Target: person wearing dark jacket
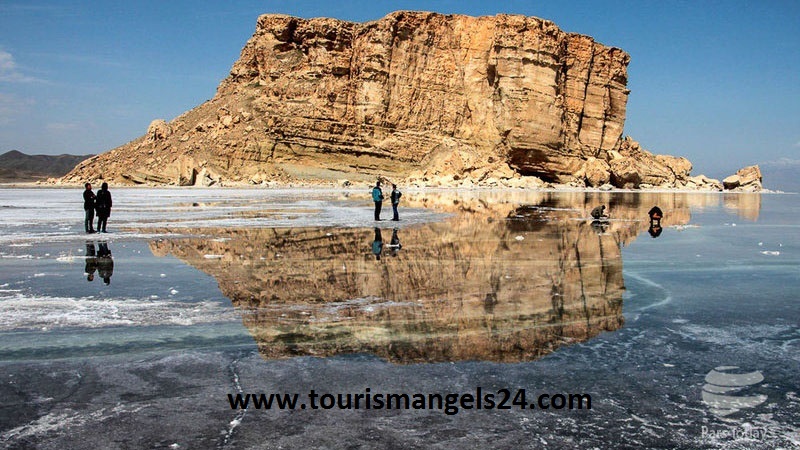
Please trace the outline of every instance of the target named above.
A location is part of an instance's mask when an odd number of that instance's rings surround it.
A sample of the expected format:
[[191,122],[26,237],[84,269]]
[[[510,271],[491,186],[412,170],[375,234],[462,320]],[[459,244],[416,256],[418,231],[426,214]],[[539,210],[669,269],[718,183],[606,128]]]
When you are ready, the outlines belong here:
[[106,230],[107,220],[110,215],[110,211],[112,206],[112,200],[110,192],[108,190],[108,183],[103,182],[100,190],[96,193],[95,207],[98,219],[97,224],[97,232],[107,232]]
[[381,182],[379,178],[375,186],[372,190],[372,198],[375,206],[374,217],[374,221],[380,221],[380,214],[382,206],[382,201],[384,197],[381,188]]
[[600,205],[594,208],[593,208],[590,214],[591,215],[593,219],[597,220],[604,219],[608,218],[608,215],[605,214],[605,205]]
[[92,190],[92,187],[90,183],[85,183],[85,190],[83,193],[85,216],[85,233],[94,233],[93,225],[95,205],[95,201],[96,197]]
[[400,198],[402,194],[397,188],[396,184],[392,184],[392,191],[390,197],[391,202],[393,211],[393,221],[399,221],[398,207]]

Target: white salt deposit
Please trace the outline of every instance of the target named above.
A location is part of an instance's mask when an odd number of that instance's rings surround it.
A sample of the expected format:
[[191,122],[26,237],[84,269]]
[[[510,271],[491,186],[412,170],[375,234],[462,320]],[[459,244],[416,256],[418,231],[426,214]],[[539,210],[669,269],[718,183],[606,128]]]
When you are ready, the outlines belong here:
[[29,295],[22,292],[0,292],[0,331],[27,329],[47,329],[80,327],[87,328],[98,328],[114,326],[191,325],[203,323],[234,321],[241,321],[239,312],[228,305],[211,301],[182,302],[170,300],[123,298],[102,299],[86,297],[66,297]]

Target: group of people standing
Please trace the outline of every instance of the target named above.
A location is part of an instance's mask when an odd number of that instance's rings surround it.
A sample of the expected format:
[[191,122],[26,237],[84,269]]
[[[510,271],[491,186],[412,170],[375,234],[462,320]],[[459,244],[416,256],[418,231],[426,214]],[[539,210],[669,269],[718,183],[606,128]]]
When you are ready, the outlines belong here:
[[[382,207],[382,202],[385,197],[381,188],[381,179],[379,178],[372,190],[372,198],[375,205],[374,218],[375,221],[380,221],[380,214]],[[392,191],[390,195],[390,199],[393,210],[393,216],[392,221],[399,221],[398,206],[402,193],[398,190],[396,185],[392,183]]]
[[[101,232],[106,233],[107,220],[110,215],[112,204],[112,198],[108,188],[108,184],[104,181],[96,194],[92,191],[92,187],[90,183],[85,183],[85,190],[83,193],[85,216],[85,232],[90,233]],[[97,216],[97,226],[95,231],[93,223],[95,212]]]

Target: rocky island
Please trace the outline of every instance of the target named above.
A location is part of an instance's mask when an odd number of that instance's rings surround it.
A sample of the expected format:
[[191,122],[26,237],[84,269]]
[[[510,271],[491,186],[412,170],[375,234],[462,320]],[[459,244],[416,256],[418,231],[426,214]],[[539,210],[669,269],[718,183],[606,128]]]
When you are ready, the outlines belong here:
[[762,178],[757,166],[746,168],[722,182],[701,175],[691,176],[692,165],[686,158],[652,154],[631,138],[623,135],[627,98],[627,66],[631,57],[621,49],[604,46],[588,36],[564,32],[548,20],[516,15],[476,17],[401,10],[373,22],[355,23],[327,18],[306,19],[272,14],[259,16],[255,32],[212,99],[168,122],[154,119],[144,136],[81,163],[58,183],[79,183],[101,179],[117,184],[202,185],[369,182],[380,176],[408,185],[429,186],[546,187],[556,185],[633,189],[661,188],[760,191]]

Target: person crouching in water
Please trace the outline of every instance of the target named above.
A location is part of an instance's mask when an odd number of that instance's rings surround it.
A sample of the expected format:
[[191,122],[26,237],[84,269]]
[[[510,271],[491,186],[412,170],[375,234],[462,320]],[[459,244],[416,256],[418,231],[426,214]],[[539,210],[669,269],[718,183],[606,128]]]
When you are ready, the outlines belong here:
[[95,206],[95,201],[96,197],[92,190],[91,184],[87,182],[85,185],[85,190],[83,193],[85,216],[85,233],[94,233],[93,225]]
[[608,218],[609,216],[605,214],[605,205],[600,205],[592,209],[591,213],[590,213],[593,219],[598,220]]
[[103,182],[100,190],[96,193],[95,207],[98,219],[97,222],[97,232],[101,232],[106,233],[107,220],[110,215],[110,211],[112,206],[112,200],[110,192],[108,190],[108,183]]
[[402,193],[398,190],[396,185],[392,183],[392,191],[390,195],[391,202],[393,211],[393,221],[399,221],[398,207],[400,199]]

